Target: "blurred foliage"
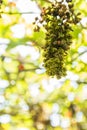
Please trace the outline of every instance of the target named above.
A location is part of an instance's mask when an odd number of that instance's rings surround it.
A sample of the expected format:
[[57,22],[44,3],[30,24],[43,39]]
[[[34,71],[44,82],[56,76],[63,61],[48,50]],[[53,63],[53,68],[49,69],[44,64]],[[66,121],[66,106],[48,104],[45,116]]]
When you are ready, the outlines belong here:
[[35,17],[39,15],[39,13],[43,6],[47,6],[50,4],[50,0],[15,0],[11,1],[7,0],[3,0],[0,6],[0,66],[0,130],[87,130],[87,9],[86,11],[87,5],[87,1],[83,0],[84,1],[78,0],[73,0],[74,6],[77,13],[81,12],[82,19],[75,28],[74,26],[72,31],[73,39],[73,43],[70,48],[66,61],[67,75],[59,80],[55,78],[48,77],[45,72],[43,65],[42,48],[45,42],[44,38],[45,36],[45,31],[42,26],[41,31],[37,33],[33,32],[33,26],[32,21],[33,23]]

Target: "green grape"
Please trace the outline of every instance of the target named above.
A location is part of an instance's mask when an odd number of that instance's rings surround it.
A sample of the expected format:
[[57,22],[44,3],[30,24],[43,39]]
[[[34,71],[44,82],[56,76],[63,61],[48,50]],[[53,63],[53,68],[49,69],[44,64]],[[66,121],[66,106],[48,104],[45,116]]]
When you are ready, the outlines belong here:
[[[41,19],[39,21],[40,24],[42,24],[46,31],[46,35],[45,40],[46,41],[45,45],[43,49],[44,49],[43,53],[44,61],[43,59],[44,65],[44,66],[46,69],[46,73],[50,76],[56,76],[58,79],[66,75],[66,65],[65,63],[68,52],[69,49],[72,42],[72,38],[71,31],[73,31],[72,26],[73,25],[77,24],[80,20],[79,16],[80,14],[81,13],[75,14],[74,8],[74,4],[73,6],[72,0],[67,0],[67,7],[63,2],[58,2],[55,0],[55,1],[54,5],[53,3],[48,7],[46,8],[44,7],[41,13]],[[39,28],[37,24],[36,26],[36,30],[34,31],[39,31],[40,27]],[[37,21],[38,19],[39,18],[34,19]]]

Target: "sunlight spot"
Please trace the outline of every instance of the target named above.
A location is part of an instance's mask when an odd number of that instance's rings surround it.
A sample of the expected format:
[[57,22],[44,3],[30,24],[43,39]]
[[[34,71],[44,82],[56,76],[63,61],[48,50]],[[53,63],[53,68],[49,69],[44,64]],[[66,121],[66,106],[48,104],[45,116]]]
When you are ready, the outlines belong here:
[[80,46],[78,50],[79,53],[84,53],[78,58],[81,60],[85,63],[87,63],[87,47],[85,46]]
[[4,123],[3,124],[10,122],[11,118],[10,115],[6,114],[2,115],[0,117],[0,123]]
[[72,92],[68,94],[68,99],[69,101],[73,101],[75,97],[75,94]]
[[68,128],[70,126],[70,122],[69,118],[63,118],[61,121],[61,127],[64,128]]
[[87,51],[87,46],[81,46],[78,48],[78,52],[81,53],[85,51]]
[[78,83],[74,81],[71,81],[71,86],[76,89],[78,88]]
[[65,79],[63,78],[60,80],[59,80],[55,78],[49,78],[49,80],[47,79],[43,79],[42,82],[43,87],[46,91],[50,93],[51,92],[55,89],[58,88],[60,88],[64,82]]
[[[22,14],[22,17],[25,19],[26,23],[31,24],[35,21],[35,17],[38,17],[39,19],[40,15],[38,14],[32,14],[34,15],[30,14]],[[31,35],[31,30],[29,30],[30,32]]]
[[[8,26],[8,25],[12,24],[12,20],[11,17],[7,16],[9,15],[3,14],[2,13],[3,23],[3,24]],[[8,30],[8,29],[7,28],[7,30]]]
[[23,38],[25,35],[25,25],[23,24],[17,24],[13,26],[12,25],[11,29],[13,33],[13,37],[18,38]]
[[51,124],[54,128],[55,127],[60,125],[60,115],[58,114],[53,114],[50,116]]
[[49,93],[50,93],[55,89],[54,85],[49,83],[48,79],[43,79],[42,81],[42,85],[45,90]]
[[53,110],[52,108],[53,113],[57,113],[59,110],[60,109],[58,104],[56,103],[54,104],[53,105]]
[[73,73],[74,72],[67,71],[66,79],[71,79],[69,80],[75,81],[79,79],[79,76]]
[[28,111],[29,109],[28,105],[24,104],[21,106],[23,111]]
[[85,100],[87,99],[87,86],[86,84],[83,88],[82,93],[82,99]]
[[81,18],[83,19],[80,21],[83,26],[86,27],[87,27],[87,17],[83,17],[85,18]]
[[23,111],[24,113],[24,111],[28,111],[29,110],[29,106],[23,101],[19,101],[21,102],[19,104]]
[[13,2],[15,0],[8,0],[9,2]]
[[6,100],[5,99],[3,95],[0,95],[0,103],[2,103]]
[[5,57],[4,62],[9,63],[13,60],[12,59],[7,57]]
[[72,67],[75,68],[78,64],[79,63],[75,61],[73,62],[72,63]]
[[81,122],[83,119],[83,113],[81,112],[77,112],[76,115],[76,120],[77,122]]
[[12,52],[14,54],[18,52],[22,57],[27,57],[25,56],[29,55],[31,56],[31,60],[37,60],[38,59],[40,55],[39,51],[34,48],[30,46],[18,45],[20,46],[18,46],[11,50],[11,54]]
[[10,8],[9,10],[9,7],[5,7],[5,11],[8,12],[9,12]]
[[5,108],[4,102],[2,105],[0,102],[0,110],[4,110]]
[[0,48],[0,56],[5,53],[7,46],[8,45],[1,45]]
[[[27,14],[22,14],[22,16],[25,20],[27,23],[32,23],[37,15],[38,17],[40,13],[41,12],[37,5],[35,1],[25,0],[26,1],[22,0],[18,0],[16,4],[19,11],[20,12],[35,12],[32,14],[33,13],[29,14],[31,13]],[[34,13],[35,13],[35,14],[34,15]]]
[[35,1],[32,2],[31,0],[18,0],[16,3],[17,7],[20,13],[21,12],[28,12],[26,11],[32,12],[34,11],[37,12],[41,10],[38,8],[37,9],[37,5]]
[[29,88],[30,93],[32,97],[36,97],[39,93],[40,92],[39,89],[39,84],[32,84],[34,85],[30,85]]
[[83,61],[85,63],[87,63],[87,52],[85,53],[78,58]]
[[8,87],[9,83],[7,80],[0,80],[0,88],[4,88]]
[[5,38],[0,38],[0,44],[9,44],[10,42],[10,40]]
[[60,88],[64,82],[64,80],[66,79],[62,78],[58,80],[57,78],[50,78],[49,82],[51,86],[52,85],[53,85],[57,88]]
[[38,74],[41,74],[45,72],[45,69],[43,68],[39,69],[38,68],[35,72]]
[[33,26],[29,27],[26,29],[26,35],[31,36],[32,36],[32,31],[33,33],[32,27]]

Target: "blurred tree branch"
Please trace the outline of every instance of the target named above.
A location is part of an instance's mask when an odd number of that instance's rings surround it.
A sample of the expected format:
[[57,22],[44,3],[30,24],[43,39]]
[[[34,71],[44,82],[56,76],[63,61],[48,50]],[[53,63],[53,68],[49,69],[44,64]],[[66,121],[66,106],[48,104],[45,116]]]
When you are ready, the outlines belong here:
[[7,12],[1,11],[0,14],[7,14],[11,15],[20,14],[39,14],[39,12]]
[[81,81],[80,80],[76,81],[78,84],[87,84],[87,81]]
[[87,52],[87,50],[84,51],[80,53],[77,54],[79,55],[74,58],[72,58],[72,62],[76,60],[76,59],[82,55]]

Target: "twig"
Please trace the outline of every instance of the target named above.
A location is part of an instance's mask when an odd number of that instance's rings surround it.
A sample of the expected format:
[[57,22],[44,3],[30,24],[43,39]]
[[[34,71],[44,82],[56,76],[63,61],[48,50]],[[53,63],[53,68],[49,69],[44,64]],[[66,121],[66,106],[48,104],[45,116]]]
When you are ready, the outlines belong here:
[[38,69],[40,69],[40,70],[44,68],[36,67],[35,68],[25,69],[19,72],[25,72],[30,71],[34,71]]
[[38,12],[2,12],[4,11],[0,12],[0,14],[7,14],[11,15],[18,14],[41,14]]
[[78,81],[80,80],[76,81],[78,84],[87,84],[87,81]]
[[82,55],[87,52],[87,50],[84,51],[80,53],[79,54],[79,55],[72,59],[72,62],[76,60],[76,59]]

